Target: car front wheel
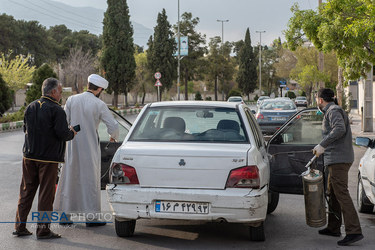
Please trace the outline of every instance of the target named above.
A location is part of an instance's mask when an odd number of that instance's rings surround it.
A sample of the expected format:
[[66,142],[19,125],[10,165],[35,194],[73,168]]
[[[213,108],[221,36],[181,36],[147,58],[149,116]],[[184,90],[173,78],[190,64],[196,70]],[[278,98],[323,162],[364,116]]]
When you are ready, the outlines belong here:
[[371,203],[367,197],[364,191],[362,181],[359,174],[358,178],[357,195],[357,200],[358,208],[359,212],[364,213],[372,213],[373,211],[374,205],[372,204]]
[[253,241],[265,241],[264,226],[264,222],[261,222],[260,226],[255,227],[251,226],[249,226],[249,232],[250,240]]
[[136,220],[122,221],[115,219],[115,228],[116,234],[120,237],[129,237],[133,236],[135,228],[136,222]]

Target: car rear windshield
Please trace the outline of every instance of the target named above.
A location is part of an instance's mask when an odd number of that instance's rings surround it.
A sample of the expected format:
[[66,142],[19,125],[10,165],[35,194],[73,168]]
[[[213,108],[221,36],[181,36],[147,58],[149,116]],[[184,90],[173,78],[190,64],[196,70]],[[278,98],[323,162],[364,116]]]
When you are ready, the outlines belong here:
[[290,101],[263,101],[262,105],[261,105],[260,109],[265,110],[292,110],[296,109],[296,107],[294,103]]
[[234,97],[236,98],[229,98],[228,101],[231,102],[241,102],[242,100],[242,98],[238,97]]
[[297,97],[296,100],[306,100],[306,97]]
[[248,141],[243,128],[242,122],[236,109],[232,108],[204,107],[197,107],[176,106],[172,107],[151,107],[145,110],[128,141],[178,141],[201,142],[239,143],[243,143]]

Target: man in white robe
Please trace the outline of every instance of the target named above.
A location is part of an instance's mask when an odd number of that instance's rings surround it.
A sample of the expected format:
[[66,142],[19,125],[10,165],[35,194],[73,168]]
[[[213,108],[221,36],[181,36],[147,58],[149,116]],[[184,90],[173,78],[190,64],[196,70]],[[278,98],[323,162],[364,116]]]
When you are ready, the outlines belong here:
[[[54,208],[57,211],[63,212],[67,215],[71,213],[78,213],[93,214],[100,213],[101,209],[101,153],[98,134],[98,127],[101,120],[106,124],[108,133],[111,137],[111,141],[117,140],[119,133],[118,124],[105,103],[98,98],[102,90],[108,88],[108,81],[96,74],[93,74],[88,77],[88,91],[77,95],[70,96],[67,101],[65,107],[68,123],[73,126],[80,125],[80,131],[73,140],[68,143],[66,150],[66,158],[65,165],[63,166],[56,193]],[[85,225],[90,226],[96,226],[105,225],[105,223],[97,223],[92,222]],[[71,224],[69,222],[63,224]]]

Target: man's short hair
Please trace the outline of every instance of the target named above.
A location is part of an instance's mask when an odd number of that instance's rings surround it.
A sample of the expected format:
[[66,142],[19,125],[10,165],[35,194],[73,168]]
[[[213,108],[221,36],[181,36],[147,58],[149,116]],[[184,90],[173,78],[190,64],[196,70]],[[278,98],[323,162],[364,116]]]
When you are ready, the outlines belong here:
[[99,88],[101,87],[97,87],[99,86],[92,84],[94,83],[89,82],[88,85],[88,89],[90,90],[94,90],[95,91]]
[[318,93],[318,97],[323,99],[324,101],[329,102],[334,102],[335,100],[334,95],[335,97],[335,94],[333,90],[328,88],[323,88],[319,89]]
[[59,87],[60,81],[56,79],[51,77],[52,78],[49,78],[45,79],[42,85],[42,94],[43,96],[51,94],[52,90],[57,89],[58,85]]

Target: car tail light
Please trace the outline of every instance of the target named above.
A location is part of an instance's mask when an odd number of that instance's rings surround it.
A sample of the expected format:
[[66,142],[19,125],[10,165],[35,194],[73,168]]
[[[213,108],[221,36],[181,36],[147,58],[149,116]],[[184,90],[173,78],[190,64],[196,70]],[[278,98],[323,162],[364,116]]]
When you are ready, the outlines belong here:
[[139,182],[135,168],[127,165],[125,164],[117,163],[113,163],[111,167],[111,182],[113,183],[132,184],[139,184]]
[[256,119],[264,119],[264,118],[263,114],[259,113],[258,113],[256,117]]
[[260,183],[259,174],[259,170],[257,166],[247,166],[243,167],[231,170],[226,184],[226,188],[259,188]]

